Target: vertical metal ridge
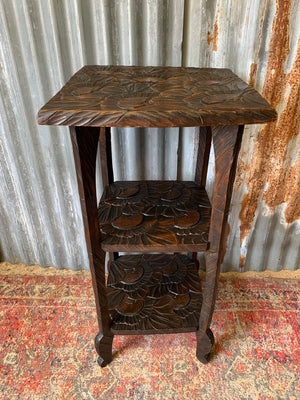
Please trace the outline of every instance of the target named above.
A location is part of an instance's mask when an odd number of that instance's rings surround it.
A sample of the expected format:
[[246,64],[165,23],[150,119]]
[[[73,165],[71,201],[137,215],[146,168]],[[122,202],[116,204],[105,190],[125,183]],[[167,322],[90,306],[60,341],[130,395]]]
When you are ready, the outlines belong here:
[[[4,113],[1,113],[3,122],[6,125],[2,132],[10,132],[10,134],[2,137],[5,147],[3,159],[6,159],[6,170],[5,179],[10,181],[10,195],[15,196],[16,210],[16,216],[18,220],[18,226],[9,224],[16,219],[12,212],[13,203],[7,205],[7,212],[9,217],[6,223],[7,232],[14,228],[16,233],[23,229],[23,244],[26,244],[28,249],[32,249],[35,256],[39,254],[36,244],[32,242],[32,237],[37,236],[35,230],[36,226],[32,222],[32,216],[27,206],[34,201],[34,197],[31,196],[27,189],[30,185],[30,174],[32,177],[32,170],[26,161],[26,154],[28,154],[28,147],[22,139],[22,135],[28,130],[27,125],[27,114],[23,110],[30,112],[31,96],[28,103],[24,103],[22,93],[20,93],[22,89],[18,85],[18,80],[19,72],[17,69],[15,59],[12,51],[7,58],[8,60],[11,56],[9,68],[1,70],[5,74],[2,78],[1,92],[3,100],[5,101],[4,109]],[[15,21],[18,15],[14,13],[15,9],[11,9],[12,18],[10,20],[11,28],[16,26]],[[13,48],[6,35],[6,39],[7,49]],[[15,159],[17,161],[20,168],[16,168]],[[3,117],[7,115],[6,121]],[[26,176],[23,175],[26,170]]]

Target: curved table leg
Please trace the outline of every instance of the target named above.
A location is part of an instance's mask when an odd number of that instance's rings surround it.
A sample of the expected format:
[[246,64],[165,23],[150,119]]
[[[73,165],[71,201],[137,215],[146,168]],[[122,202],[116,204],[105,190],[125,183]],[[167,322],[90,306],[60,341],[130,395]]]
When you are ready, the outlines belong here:
[[196,333],[197,341],[197,346],[196,355],[198,359],[198,360],[204,364],[208,363],[210,359],[211,350],[214,344],[214,337],[213,333],[209,327],[203,336],[203,334],[200,335],[198,330]]
[[215,156],[215,162],[216,174],[213,198],[211,222],[209,236],[209,249],[205,252],[206,268],[206,275],[203,294],[203,301],[199,321],[199,327],[196,333],[197,341],[197,357],[202,363],[207,363],[209,359],[211,350],[214,343],[214,338],[210,326],[216,298],[219,273],[226,245],[225,241],[226,233],[226,227],[238,156],[242,138],[243,130],[243,126],[221,126],[212,128],[212,133]]
[[111,320],[109,315],[106,291],[105,274],[105,252],[101,249],[100,231],[98,221],[95,177],[97,149],[99,140],[100,128],[88,127],[70,127],[70,130],[77,176],[78,186],[84,225],[86,241],[96,305],[99,328],[100,331],[95,339],[95,343],[96,349],[100,357],[98,361],[101,366],[107,365],[112,360],[112,346],[113,336],[110,329]]
[[99,366],[104,367],[112,361],[112,349],[113,335],[109,336],[105,336],[100,332],[96,335],[95,340],[95,347],[99,357],[97,361],[99,365]]

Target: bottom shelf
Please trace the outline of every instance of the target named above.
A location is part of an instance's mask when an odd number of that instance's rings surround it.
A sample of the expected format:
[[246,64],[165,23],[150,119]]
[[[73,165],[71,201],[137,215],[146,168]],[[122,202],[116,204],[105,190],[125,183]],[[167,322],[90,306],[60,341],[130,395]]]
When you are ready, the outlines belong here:
[[115,334],[142,334],[187,332],[196,331],[198,327],[202,298],[200,280],[195,262],[183,254],[144,254],[142,255],[127,255],[119,258],[111,263],[107,285],[107,291],[110,315],[112,320],[111,330]]

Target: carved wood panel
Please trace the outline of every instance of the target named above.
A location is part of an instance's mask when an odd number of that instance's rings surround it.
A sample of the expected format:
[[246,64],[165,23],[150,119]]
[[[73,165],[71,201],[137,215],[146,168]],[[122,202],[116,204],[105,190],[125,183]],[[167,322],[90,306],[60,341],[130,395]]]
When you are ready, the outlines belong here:
[[159,333],[186,331],[195,331],[198,325],[198,321],[201,305],[201,285],[195,263],[189,258],[183,254],[171,255],[131,255],[123,256],[111,263],[107,286],[107,292],[110,311],[112,319],[112,333],[120,333]]
[[125,182],[116,182],[105,188],[98,210],[102,248],[108,251],[178,251],[187,251],[195,248],[206,249],[208,240],[211,206],[204,188],[192,182],[168,181],[127,181]]
[[85,66],[74,75],[66,84],[40,111],[38,115],[38,124],[61,125],[71,125],[129,127],[161,127],[184,126],[203,126],[258,123],[276,120],[276,113],[257,91],[244,82],[228,69],[201,68],[152,67],[118,66]]

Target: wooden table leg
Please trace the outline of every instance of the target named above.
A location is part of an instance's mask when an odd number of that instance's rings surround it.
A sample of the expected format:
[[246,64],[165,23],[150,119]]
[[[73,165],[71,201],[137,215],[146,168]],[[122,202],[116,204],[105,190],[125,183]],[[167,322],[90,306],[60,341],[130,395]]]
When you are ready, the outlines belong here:
[[97,311],[99,328],[99,332],[95,339],[95,346],[99,355],[98,362],[102,367],[108,364],[112,359],[112,347],[113,335],[110,329],[110,320],[106,293],[105,274],[105,252],[101,249],[100,240],[100,232],[97,213],[96,187],[95,183],[96,159],[100,130],[99,128],[91,127],[70,127],[70,131],[72,143],[79,191],[89,260]]
[[[112,162],[111,139],[111,127],[101,127],[100,130],[99,142],[100,154],[101,167],[102,181],[103,188],[108,185],[112,184],[114,181],[113,167]],[[120,255],[116,252],[112,253],[109,253],[109,262],[108,267],[109,269],[110,262],[117,259]]]
[[[211,127],[199,127],[199,136],[198,143],[197,158],[194,181],[205,188],[206,184],[207,175],[208,167],[210,152],[211,147],[212,133]],[[199,263],[197,259],[197,253],[193,252],[191,256],[196,263],[199,270]]]
[[199,127],[199,140],[198,145],[197,158],[195,176],[195,182],[205,187],[206,183],[208,166],[211,144],[212,135],[212,131],[211,127]]
[[243,132],[243,126],[218,126],[211,129],[215,154],[215,183],[213,197],[212,212],[209,239],[209,249],[205,252],[206,268],[206,276],[204,285],[203,300],[199,322],[199,328],[196,333],[197,339],[197,357],[201,362],[206,363],[209,361],[210,352],[214,343],[214,338],[210,326],[216,297],[219,272],[226,245],[225,240],[226,227],[236,168]]

